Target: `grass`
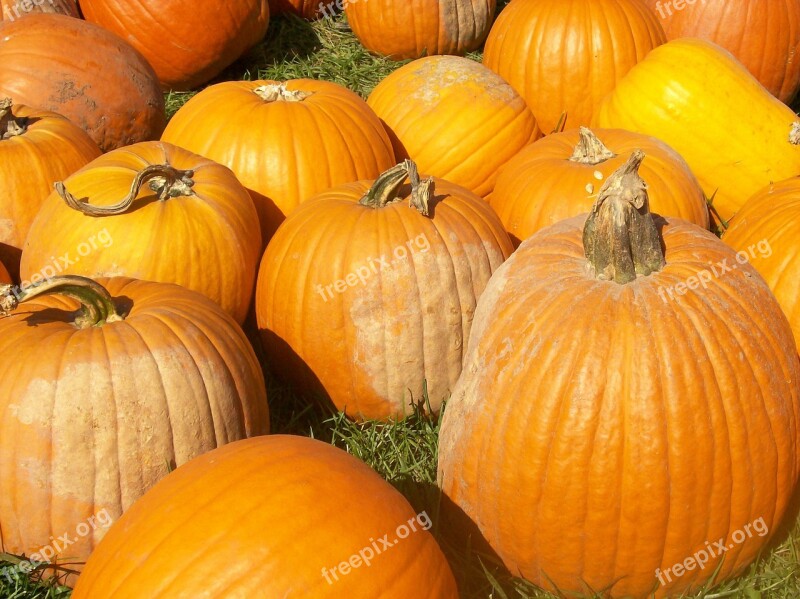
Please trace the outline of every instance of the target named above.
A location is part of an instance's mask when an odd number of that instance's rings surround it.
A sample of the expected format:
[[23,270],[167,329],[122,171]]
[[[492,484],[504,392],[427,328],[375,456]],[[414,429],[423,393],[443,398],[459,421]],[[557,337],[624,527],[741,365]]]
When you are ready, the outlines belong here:
[[[403,421],[389,424],[370,423],[356,424],[320,404],[307,402],[268,375],[270,404],[274,432],[307,435],[335,444],[367,463],[405,495],[418,512],[425,511],[436,521],[439,509],[439,496],[436,489],[436,458],[439,421],[416,413]],[[403,64],[372,56],[364,50],[349,30],[343,17],[308,23],[296,18],[273,18],[266,40],[215,80],[270,79],[314,78],[337,82],[366,97],[381,79]],[[690,597],[713,599],[727,598],[794,599],[800,596],[800,526],[795,526],[783,542],[736,580],[698,592]],[[491,556],[481,555],[467,546],[453,544],[440,535],[440,541],[452,564],[467,599],[536,599],[554,596],[539,590],[522,580],[511,577]],[[9,579],[0,574],[0,599],[59,599],[69,597],[70,591],[53,578],[42,579],[42,572],[36,571],[27,576],[15,571]],[[166,94],[165,98],[169,116],[175,113],[195,92]],[[15,557],[0,555],[0,569],[14,565]],[[468,56],[480,61],[480,51]]]

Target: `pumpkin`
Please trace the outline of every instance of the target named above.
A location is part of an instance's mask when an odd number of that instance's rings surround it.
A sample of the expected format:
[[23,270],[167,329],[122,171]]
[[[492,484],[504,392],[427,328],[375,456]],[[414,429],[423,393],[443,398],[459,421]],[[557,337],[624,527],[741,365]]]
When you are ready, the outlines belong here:
[[414,61],[395,71],[378,84],[368,98],[368,102],[390,132],[396,157],[400,159],[411,158],[423,172],[462,186],[482,197],[488,196],[493,189],[498,169],[523,147],[541,136],[535,118],[521,97],[500,77],[482,65],[466,58],[451,56],[431,56]]
[[73,17],[79,17],[78,9],[75,0],[0,0],[0,21],[12,21],[29,14],[42,13],[57,13],[67,15]]
[[757,193],[745,203],[722,236],[722,240],[736,250],[738,262],[749,262],[766,280],[788,318],[793,330],[798,347],[800,347],[800,179],[794,178],[772,184]]
[[226,82],[208,87],[188,101],[173,117],[163,135],[163,140],[185,148],[228,166],[249,190],[258,210],[265,244],[288,213],[300,203],[318,193],[336,185],[377,176],[395,163],[391,143],[378,118],[364,101],[353,92],[335,83],[302,79],[281,83],[273,81],[246,81]]
[[165,125],[164,100],[156,75],[145,59],[121,38],[91,23],[59,14],[32,14],[21,20],[0,22],[0,97],[11,97],[17,102],[61,114],[86,131],[104,152],[136,142],[158,138]]
[[139,279],[175,283],[200,292],[212,299],[241,323],[245,318],[251,299],[262,246],[256,212],[249,195],[230,170],[210,160],[164,142],[143,142],[102,155],[68,178],[46,199],[31,226],[23,251],[20,272],[24,282],[63,273],[91,276],[126,276]]
[[222,2],[199,2],[191,0],[81,0],[81,8],[86,19],[103,27],[124,39],[143,55],[152,66],[165,89],[188,90],[207,82],[236,60],[247,50],[261,41],[267,30],[270,14],[267,0],[226,0]]
[[794,58],[800,46],[800,0],[703,0],[685,4],[679,11],[667,0],[647,0],[661,19],[668,39],[678,39],[684,37],[704,38],[727,49],[775,96],[784,102],[789,102],[796,94],[800,85],[800,63]]
[[[636,172],[644,154],[638,152],[605,182],[589,215],[567,219],[540,231],[524,242],[492,278],[478,304],[464,369],[442,420],[439,450],[439,481],[447,500],[462,510],[448,509],[449,526],[474,526],[509,569],[536,584],[569,595],[601,589],[604,596],[634,598],[678,596],[706,583],[735,576],[753,561],[777,528],[796,488],[800,466],[800,366],[788,322],[764,280],[747,263],[735,268],[736,254],[711,233],[680,219],[654,218],[649,212],[646,185]],[[730,548],[724,553],[710,546],[717,541]]]
[[269,10],[271,15],[290,13],[311,20],[324,16],[328,17],[333,15],[336,11],[336,2],[329,0],[324,1],[320,0],[269,0]]
[[683,218],[707,229],[709,225],[709,217],[705,198],[697,180],[683,159],[667,145],[654,138],[621,130],[599,130],[592,132],[588,127],[550,135],[520,151],[502,170],[490,202],[500,217],[516,245],[542,228],[564,219],[589,212],[604,181],[624,163],[634,149],[641,149],[648,155],[641,166],[641,175],[647,183],[651,207],[656,214]]
[[622,76],[652,49],[665,41],[665,35],[656,17],[638,0],[517,0],[507,6],[499,16],[486,41],[483,63],[504,78],[524,97],[546,134],[564,126],[572,128],[590,124],[593,115],[603,97],[613,89]]
[[30,225],[44,200],[51,192],[53,182],[64,178],[101,154],[100,150],[85,132],[60,115],[12,103],[11,98],[0,99],[0,164],[4,167],[0,182],[0,259],[10,267],[14,274],[18,274],[21,251]]
[[[272,435],[232,443],[197,458],[173,472],[152,489],[114,524],[90,559],[74,591],[74,599],[115,597],[162,599],[181,597],[312,597],[322,599],[380,596],[385,599],[458,599],[452,571],[429,529],[433,523],[426,512],[416,514],[406,499],[360,460],[322,441],[291,435]],[[229,563],[235,553],[235,567],[218,568],[220,563]],[[216,572],[211,577],[198,574]]]
[[697,39],[682,39],[669,42],[657,48],[627,74],[599,108],[595,120],[596,126],[622,128],[658,137],[680,153],[696,175],[719,218],[728,221],[748,198],[770,183],[800,174],[800,125],[793,111],[775,98],[729,53],[711,42]]
[[[389,170],[374,181],[362,181],[333,188],[300,205],[281,226],[267,248],[259,272],[256,295],[256,316],[267,360],[275,374],[305,395],[329,397],[336,407],[356,419],[390,419],[411,413],[411,404],[421,401],[426,390],[431,411],[437,411],[460,374],[463,354],[477,300],[493,272],[514,250],[501,222],[486,202],[462,187],[434,178],[419,182],[414,163],[405,162]],[[403,185],[408,173],[412,179],[412,188]]]
[[462,55],[479,47],[485,39],[491,27],[495,12],[496,0],[407,0],[403,2],[392,0],[349,0],[343,2],[346,15],[353,32],[367,50],[397,60],[433,55],[450,54]]
[[84,562],[111,522],[173,468],[222,444],[269,432],[268,411],[262,371],[247,338],[232,319],[204,296],[175,285],[116,278],[94,281],[80,277],[58,277],[26,288],[3,288],[0,305],[12,314],[0,320],[0,352],[13,359],[0,360],[0,517],[4,550],[41,562]]

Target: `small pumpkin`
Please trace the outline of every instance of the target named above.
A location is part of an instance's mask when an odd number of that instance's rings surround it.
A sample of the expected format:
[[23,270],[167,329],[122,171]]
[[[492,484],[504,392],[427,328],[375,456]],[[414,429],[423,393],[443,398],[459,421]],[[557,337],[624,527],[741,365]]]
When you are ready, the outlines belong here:
[[[795,494],[800,468],[800,364],[788,322],[764,280],[749,264],[726,270],[736,262],[735,252],[709,232],[680,219],[655,219],[649,211],[645,182],[636,174],[644,154],[636,151],[628,162],[606,181],[588,218],[580,216],[546,227],[525,241],[491,279],[477,307],[464,370],[442,419],[439,450],[439,480],[446,497],[460,508],[510,570],[538,585],[572,596],[594,588],[610,598],[675,597],[701,586],[711,578],[718,582],[741,573],[769,542]],[[730,549],[724,553],[707,551],[718,540]],[[703,550],[704,568],[697,568],[698,551]],[[448,515],[448,521],[463,525],[465,519]],[[696,561],[694,569],[682,565],[690,557]]]
[[43,201],[52,192],[52,182],[63,179],[101,154],[100,150],[85,132],[60,115],[13,103],[10,98],[0,99],[0,164],[4,166],[0,179],[0,259],[7,264],[14,274],[18,275],[21,252],[28,230]]
[[[95,281],[79,277],[57,277],[27,288],[5,286],[0,294],[0,306],[11,314],[0,320],[0,353],[8,359],[0,360],[0,517],[4,551],[26,555],[37,562],[69,563],[70,570],[78,570],[106,531],[109,520],[115,520],[168,471],[222,444],[269,432],[269,418],[262,370],[246,337],[236,323],[209,299],[176,285],[117,278]],[[69,531],[69,543],[60,540]]]
[[333,186],[357,180],[375,177],[395,163],[391,143],[377,116],[361,98],[346,88],[331,82],[300,79],[282,83],[273,81],[247,81],[225,82],[208,87],[188,101],[172,118],[163,135],[162,139],[228,166],[249,190],[258,210],[265,244],[288,213],[303,201]]
[[372,52],[397,60],[434,55],[449,54],[462,55],[479,47],[485,39],[491,27],[496,7],[496,0],[407,0],[403,2],[392,0],[348,0],[345,5],[345,13],[354,33],[365,48]]
[[800,0],[706,0],[684,3],[680,10],[665,0],[646,0],[662,20],[668,39],[678,39],[684,37],[702,38],[713,42],[730,51],[774,96],[787,103],[795,97],[800,86],[800,62],[795,58],[800,46]]
[[737,251],[737,261],[750,263],[767,282],[787,316],[792,327],[797,344],[800,349],[800,179],[794,178],[772,184],[757,193],[745,203],[722,236],[722,240]]
[[648,52],[666,40],[664,32],[655,15],[639,0],[516,0],[507,6],[499,16],[486,41],[482,62],[509,82],[525,99],[546,134],[565,127],[572,128],[590,125],[592,117],[603,97],[612,90],[625,73],[646,56]]
[[330,17],[337,11],[336,0],[269,0],[269,5],[270,15],[275,15],[287,13],[293,14],[309,20],[313,20],[322,16]]
[[[417,514],[405,498],[364,463],[344,451],[323,442],[301,436],[271,435],[232,443],[201,456],[173,472],[153,488],[114,524],[86,565],[73,594],[74,599],[125,597],[132,599],[171,599],[175,597],[310,597],[325,599],[380,597],[384,599],[458,599],[454,575],[429,529],[432,523],[426,512]],[[235,553],[236,567],[218,568]],[[200,573],[216,572],[211,578]]]
[[143,55],[152,66],[162,86],[167,89],[188,90],[207,82],[236,60],[247,50],[261,41],[267,30],[270,13],[267,0],[226,0],[222,2],[200,2],[190,0],[81,0],[81,8],[86,19],[118,35]]
[[59,14],[32,14],[23,19],[0,22],[0,97],[12,97],[16,102],[61,114],[86,131],[103,152],[145,140],[157,139],[165,125],[164,99],[156,76],[146,59],[121,38],[92,23]]
[[[437,178],[418,181],[415,165],[409,161],[386,171],[378,180],[352,183],[331,189],[300,205],[281,226],[267,248],[259,272],[256,295],[256,315],[266,355],[274,373],[304,394],[328,396],[336,407],[355,419],[390,419],[411,413],[411,403],[420,402],[426,389],[431,410],[437,411],[459,376],[476,302],[495,269],[510,255],[513,247],[499,219],[485,201],[463,188]],[[403,185],[407,175],[411,177],[413,187]]]
[[164,142],[143,142],[102,155],[68,178],[46,199],[31,226],[23,251],[20,272],[24,282],[63,273],[87,276],[126,276],[139,279],[175,283],[205,294],[240,322],[244,321],[250,304],[261,247],[257,214],[248,193],[229,169],[203,157]]
[[368,98],[368,102],[390,132],[396,157],[400,159],[411,158],[421,171],[462,186],[485,198],[492,192],[498,169],[522,148],[541,136],[535,118],[521,97],[499,76],[480,64],[466,58],[451,56],[431,56],[414,61],[396,70],[380,82]]
[[502,169],[490,201],[516,245],[539,230],[561,220],[589,212],[605,180],[623,164],[632,151],[638,148],[644,151],[647,157],[641,165],[641,174],[647,185],[652,210],[659,215],[680,217],[708,229],[709,217],[705,198],[697,180],[681,156],[664,143],[652,137],[616,129],[592,131],[584,127],[579,130],[572,130],[550,135],[523,149]]
[[771,182],[800,175],[800,123],[793,111],[771,95],[729,52],[706,40],[686,38],[669,42],[655,49],[625,76],[599,107],[595,120],[596,126],[621,128],[657,137],[681,154],[697,177],[720,219],[728,221],[747,199]]
[[77,5],[75,0],[0,0],[0,21],[12,21],[30,14],[45,13],[56,13],[78,18],[79,16]]

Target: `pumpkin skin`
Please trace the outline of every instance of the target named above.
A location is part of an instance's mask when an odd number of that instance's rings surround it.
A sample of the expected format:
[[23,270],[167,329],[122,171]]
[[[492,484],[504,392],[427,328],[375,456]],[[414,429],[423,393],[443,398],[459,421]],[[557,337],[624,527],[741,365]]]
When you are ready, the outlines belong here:
[[60,115],[17,104],[11,104],[9,100],[0,100],[0,164],[3,170],[0,176],[0,258],[17,277],[22,248],[30,226],[42,203],[51,192],[53,181],[62,180],[101,154],[100,149],[84,131]]
[[143,56],[116,35],[88,22],[58,14],[31,14],[22,19],[0,22],[0,97],[11,97],[17,102],[61,114],[86,131],[103,152],[145,140],[157,139],[165,125],[164,99],[156,75]]
[[[493,189],[498,169],[521,149],[541,135],[534,117],[521,97],[500,77],[482,65],[466,58],[451,56],[431,56],[414,61],[395,71],[378,84],[369,97],[368,102],[390,132],[396,157],[400,159],[411,158],[421,171],[462,186],[485,199]],[[446,128],[439,126],[444,120]]]
[[[74,591],[74,599],[107,597],[161,599],[180,597],[306,597],[337,599],[341,597],[381,597],[387,599],[458,599],[454,577],[433,536],[423,526],[430,527],[427,515],[417,515],[406,499],[360,460],[324,442],[299,436],[273,435],[232,443],[204,455],[177,469],[152,489],[113,526],[90,559]],[[392,544],[391,555],[376,554],[369,562],[362,560],[345,574],[326,572],[384,536]],[[242,568],[225,568],[212,578],[195,575],[205,568],[213,568],[235,551]]]
[[350,0],[345,6],[345,13],[353,32],[367,50],[397,60],[434,55],[449,54],[462,55],[479,47],[485,39],[491,27],[496,7],[496,0],[408,0],[402,3],[391,0]]
[[[244,321],[250,304],[261,250],[261,241],[256,211],[248,194],[229,169],[203,157],[163,142],[143,142],[101,156],[64,181],[67,191],[76,198],[87,198],[93,206],[110,206],[128,194],[134,177],[147,166],[167,163],[177,169],[194,171],[190,195],[159,200],[157,194],[144,185],[129,210],[110,216],[90,216],[70,207],[56,191],[46,199],[30,228],[23,252],[20,272],[23,280],[30,281],[38,275],[66,273],[88,276],[121,276],[179,284],[202,293],[216,302],[240,323]],[[68,264],[54,258],[69,253]]]
[[800,180],[794,178],[773,184],[757,193],[745,203],[723,235],[722,240],[739,252],[747,256],[749,262],[767,282],[787,316],[792,327],[797,344],[800,349]]
[[797,116],[786,106],[774,97],[728,52],[708,41],[696,39],[680,39],[663,44],[629,72],[600,106],[595,119],[595,126],[621,128],[657,137],[681,154],[697,177],[707,197],[713,198],[713,208],[723,220],[728,221],[748,198],[770,183],[800,174],[800,138],[791,141]]
[[664,143],[654,138],[618,129],[587,131],[582,133],[576,129],[550,135],[523,149],[502,169],[490,203],[500,217],[516,246],[539,230],[554,223],[589,211],[603,182],[626,161],[631,152],[638,148],[647,154],[640,170],[642,178],[647,182],[651,208],[658,215],[681,217],[708,230],[709,216],[705,198],[697,180],[681,156]]
[[21,0],[0,0],[0,21],[12,21],[30,14],[41,13],[56,13],[78,18],[79,16],[77,6],[75,0],[31,0],[30,4],[25,3]]
[[279,229],[268,246],[260,267],[256,295],[256,314],[266,356],[276,375],[307,396],[326,396],[351,418],[384,420],[411,414],[410,402],[421,400],[426,381],[431,410],[437,411],[459,376],[476,302],[492,273],[514,249],[500,221],[486,202],[462,187],[434,178],[435,198],[428,218],[409,205],[409,186],[398,187],[396,199],[378,209],[358,203],[374,181],[351,183],[327,191],[300,205]]
[[525,99],[546,134],[559,128],[559,122],[569,128],[588,126],[599,103],[629,69],[645,57],[650,50],[664,42],[666,38],[657,18],[638,0],[516,0],[505,8],[498,18],[487,39],[482,62],[510,83]]
[[[569,595],[602,588],[604,597],[675,597],[708,581],[725,556],[716,580],[721,581],[742,571],[771,539],[796,488],[799,467],[800,367],[789,325],[765,282],[749,264],[711,277],[712,264],[736,265],[735,252],[707,231],[677,218],[659,222],[667,259],[661,270],[623,284],[595,278],[582,243],[584,216],[578,216],[543,229],[524,242],[493,277],[479,303],[462,376],[444,413],[439,446],[439,481],[446,496],[464,511],[510,570],[543,587]],[[667,570],[719,539],[731,548],[679,578]],[[752,536],[733,544],[732,535],[749,524]],[[703,271],[709,273],[704,287],[696,283]]]
[[188,101],[172,118],[163,135],[162,139],[228,166],[249,190],[258,210],[265,244],[288,213],[303,201],[333,186],[362,179],[375,177],[395,163],[391,143],[378,118],[362,99],[346,88],[326,81],[292,80],[283,84],[273,81],[246,81],[226,82],[208,87]]
[[[15,359],[1,361],[0,374],[4,383],[0,391],[0,518],[4,550],[29,556],[48,545],[57,550],[51,539],[76,531],[81,523],[117,518],[170,469],[225,443],[269,432],[269,419],[262,371],[248,340],[232,319],[205,297],[176,285],[117,278],[99,280],[116,299],[118,310],[128,313],[123,320],[80,329],[74,325],[76,301],[62,296],[32,298],[0,321],[0,349]],[[107,529],[100,524],[57,553],[58,561],[84,561]]]
[[775,96],[787,104],[794,98],[800,86],[800,62],[794,59],[800,48],[800,0],[705,0],[686,5],[679,11],[670,11],[671,5],[661,0],[647,0],[661,19],[668,39],[678,39],[684,37],[702,38],[714,42],[729,51]]
[[267,0],[227,0],[223,3],[191,0],[172,0],[166,3],[162,0],[81,0],[81,8],[87,21],[95,23],[120,36],[143,55],[152,66],[164,89],[185,90],[192,89],[213,78],[263,38],[267,30],[270,14]]
[[[323,2],[320,0],[269,0],[269,6],[270,14],[274,15],[286,13],[291,13],[309,20],[313,20],[322,16],[332,16],[332,12],[326,10],[324,11],[320,9],[321,2],[324,8],[330,0]],[[336,11],[334,2],[334,12]]]

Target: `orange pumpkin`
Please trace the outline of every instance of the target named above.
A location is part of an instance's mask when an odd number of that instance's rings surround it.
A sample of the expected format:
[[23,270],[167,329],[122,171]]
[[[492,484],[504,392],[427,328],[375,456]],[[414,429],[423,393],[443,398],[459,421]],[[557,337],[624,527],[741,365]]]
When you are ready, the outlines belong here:
[[379,83],[368,98],[368,103],[382,120],[389,131],[398,159],[410,158],[416,162],[420,170],[464,187],[485,198],[493,189],[498,169],[522,148],[540,136],[535,118],[521,97],[500,77],[482,65],[466,58],[450,56],[433,56],[414,61],[395,71]]
[[0,97],[11,97],[17,102],[61,114],[86,131],[103,151],[146,140],[158,138],[165,125],[164,99],[156,75],[145,59],[121,38],[91,23],[59,14],[32,14],[22,19],[0,23]]
[[66,15],[73,17],[79,17],[78,9],[75,0],[0,0],[0,21],[12,21],[30,14],[45,13],[56,13]]
[[585,128],[550,135],[523,149],[502,169],[490,202],[500,217],[516,245],[543,227],[590,210],[604,181],[623,164],[633,150],[641,149],[648,155],[641,167],[641,175],[647,183],[651,207],[659,215],[681,217],[707,229],[709,225],[709,216],[705,198],[697,180],[681,156],[664,143],[652,137],[615,129],[599,129],[594,132]]
[[81,8],[86,19],[122,37],[144,56],[154,69],[162,86],[167,89],[186,90],[194,88],[211,79],[236,60],[247,50],[261,41],[268,27],[270,13],[267,0],[226,0],[222,2],[200,2],[192,0],[81,0]]
[[[426,512],[416,514],[406,499],[360,460],[324,442],[299,436],[273,435],[233,443],[206,454],[181,467],[159,483],[116,522],[88,562],[72,596],[76,599],[122,597],[130,599],[172,599],[176,597],[310,597],[325,599],[380,597],[384,599],[458,599],[455,582],[448,564],[429,529],[432,523]],[[235,567],[218,568],[220,563],[232,565],[231,556],[236,554]],[[215,576],[199,575],[213,571]]]
[[657,18],[638,0],[516,0],[505,8],[498,18],[487,39],[483,59],[484,64],[507,80],[525,99],[546,134],[564,125],[570,128],[589,125],[599,103],[624,75],[653,48],[664,42],[666,38]]
[[345,12],[353,32],[368,50],[396,60],[432,55],[451,54],[462,55],[479,47],[483,42],[492,24],[497,0],[407,0],[400,2],[393,0],[346,0]]
[[646,0],[661,19],[669,40],[687,37],[707,39],[728,50],[775,96],[787,103],[794,98],[800,86],[800,61],[795,59],[800,46],[800,0],[703,0],[684,4],[679,11],[667,0]]
[[329,81],[294,80],[283,83],[268,81],[246,81],[226,82],[208,87],[188,101],[173,117],[163,135],[163,140],[185,148],[228,166],[249,190],[258,210],[265,244],[288,213],[304,200],[335,185],[377,176],[395,162],[391,143],[378,118],[362,99],[348,89]]
[[332,16],[337,10],[336,4],[335,0],[269,0],[269,9],[271,15],[290,13],[311,20],[315,19],[321,16]]
[[[796,491],[800,466],[800,364],[788,322],[764,280],[747,264],[736,266],[735,252],[709,232],[680,219],[654,219],[649,212],[645,182],[635,173],[643,157],[638,151],[615,175],[607,179],[590,214],[562,221],[531,236],[493,276],[477,307],[464,370],[443,417],[439,449],[439,478],[444,493],[475,525],[508,568],[536,584],[569,596],[595,589],[612,598],[676,597],[713,579],[718,582],[742,572],[769,542]],[[709,550],[716,541],[730,548],[725,552]]]
[[465,342],[469,335],[475,305],[492,273],[514,249],[501,223],[487,203],[465,189],[438,178],[417,183],[410,189],[403,185],[407,173],[416,173],[412,162],[392,168],[375,181],[361,181],[331,189],[300,205],[279,229],[266,250],[259,273],[256,296],[256,314],[268,361],[275,374],[306,394],[327,396],[351,417],[362,419],[389,419],[411,413],[411,402],[420,402],[426,389],[432,410],[437,411],[460,374]]
[[787,316],[792,327],[797,344],[800,349],[800,179],[794,178],[770,185],[750,198],[732,220],[721,239],[738,252],[737,259],[741,262],[749,262],[766,280]]
[[108,525],[173,468],[222,444],[269,432],[269,420],[262,370],[246,337],[233,320],[208,299],[176,285],[117,278],[96,282],[79,277],[58,277],[29,288],[3,288],[0,307],[14,311],[0,321],[0,353],[11,358],[0,361],[0,521],[4,551],[27,555],[34,562],[67,562],[77,570],[105,533]]
[[146,280],[176,283],[205,294],[242,323],[250,304],[261,247],[261,240],[256,211],[246,190],[226,167],[180,148],[161,142],[145,142],[104,154],[68,178],[45,201],[31,226],[23,251],[20,277],[27,282],[61,273],[89,276],[125,276]]
[[42,203],[51,192],[53,182],[61,180],[101,154],[100,150],[85,132],[60,115],[12,103],[11,99],[0,100],[0,163],[4,167],[0,182],[0,258],[17,276],[22,247],[31,224]]

